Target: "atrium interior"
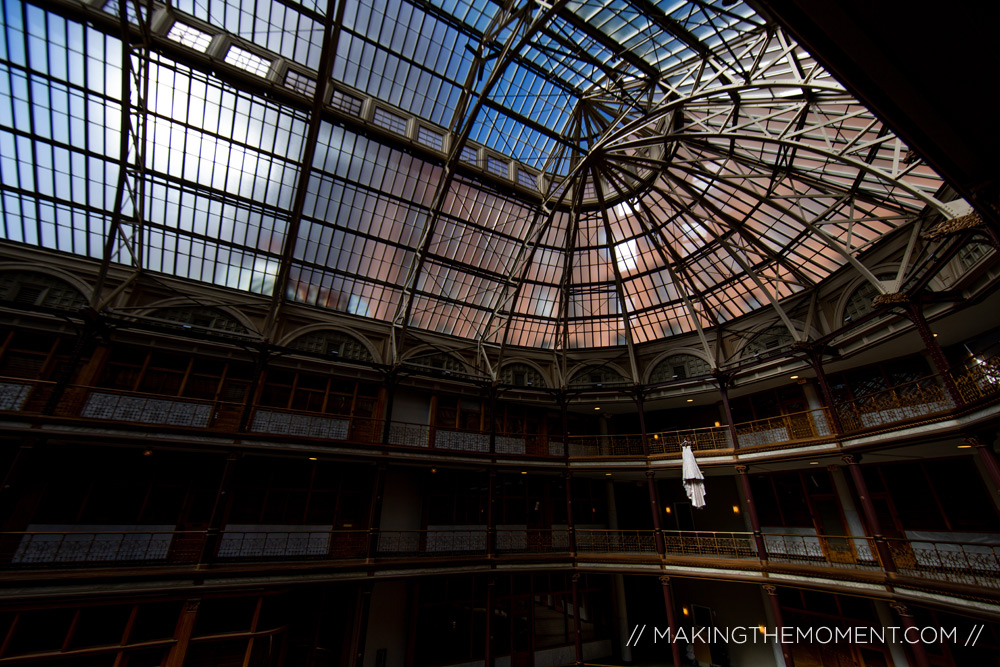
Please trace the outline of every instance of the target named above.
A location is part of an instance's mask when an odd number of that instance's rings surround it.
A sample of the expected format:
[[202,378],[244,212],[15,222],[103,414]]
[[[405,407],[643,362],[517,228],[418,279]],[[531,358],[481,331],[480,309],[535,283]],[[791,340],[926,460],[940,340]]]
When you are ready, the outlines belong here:
[[[929,17],[900,2],[764,0],[1,0],[0,50],[0,667],[391,667],[613,665],[952,667],[1000,665],[1000,260],[1000,145],[980,69],[996,67],[990,16],[967,0]],[[920,641],[821,641],[824,632],[850,628],[915,630]],[[687,444],[704,480],[688,483],[683,452]],[[809,634],[809,641],[774,642],[782,628]]]

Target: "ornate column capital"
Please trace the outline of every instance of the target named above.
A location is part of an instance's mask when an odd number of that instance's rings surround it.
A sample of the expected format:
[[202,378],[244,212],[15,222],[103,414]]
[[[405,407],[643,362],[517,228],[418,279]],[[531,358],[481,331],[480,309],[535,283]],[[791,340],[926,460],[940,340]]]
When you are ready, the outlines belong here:
[[660,581],[662,585],[666,586],[670,584],[670,576],[664,575],[659,577],[659,581]]
[[648,470],[644,472],[648,480],[652,480],[654,478],[655,472],[651,470]]
[[912,615],[905,604],[898,602],[890,602],[890,606],[902,617],[912,617]]
[[749,467],[748,465],[738,465],[734,467],[739,475],[740,474],[743,475],[748,473]]
[[771,584],[762,584],[762,588],[769,594],[767,595],[775,596],[777,595],[776,590],[776,586]]
[[841,458],[845,464],[850,465],[854,465],[858,464],[858,457],[852,454],[846,454],[841,456]]

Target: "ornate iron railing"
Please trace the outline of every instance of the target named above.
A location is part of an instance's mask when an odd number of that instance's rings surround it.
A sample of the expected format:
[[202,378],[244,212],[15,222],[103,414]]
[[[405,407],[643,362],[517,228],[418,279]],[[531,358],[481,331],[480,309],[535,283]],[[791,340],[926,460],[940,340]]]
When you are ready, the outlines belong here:
[[887,539],[889,551],[898,573],[966,585],[1000,588],[1000,545],[951,542]]
[[649,439],[650,454],[655,455],[680,454],[683,443],[687,442],[691,444],[694,451],[732,450],[732,441],[728,427],[724,426],[712,427],[671,431],[661,431],[650,434]]
[[764,533],[763,538],[770,562],[877,571],[881,567],[874,541],[866,537],[815,535],[799,535]]
[[823,407],[800,412],[735,424],[739,448],[755,446],[773,445],[812,440],[832,436],[834,432],[832,428],[828,411]]
[[954,408],[955,404],[945,388],[939,374],[927,377],[836,405],[838,413],[845,431],[855,431],[894,424],[916,418],[929,416],[945,412]]
[[987,358],[973,357],[963,365],[951,370],[951,374],[964,402],[972,402],[1000,394],[1000,356]]
[[221,533],[215,557],[220,560],[238,560],[357,559],[366,557],[371,534],[365,530],[327,530],[303,528],[257,530],[249,526],[228,527]]
[[665,550],[666,555],[726,558],[742,558],[757,559],[757,553],[752,533],[746,532],[681,531],[663,531]]
[[80,530],[76,531],[40,531],[0,533],[0,560],[15,566],[99,566],[159,563],[198,563],[206,533],[201,531],[125,530],[120,531]]
[[657,554],[655,531],[628,530],[624,531],[607,530],[579,529],[576,533],[577,553],[627,554]]

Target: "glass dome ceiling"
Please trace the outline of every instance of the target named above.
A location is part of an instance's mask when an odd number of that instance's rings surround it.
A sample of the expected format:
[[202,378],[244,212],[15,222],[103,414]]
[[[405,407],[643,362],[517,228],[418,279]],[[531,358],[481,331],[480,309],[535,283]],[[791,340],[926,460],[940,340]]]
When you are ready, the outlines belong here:
[[490,343],[558,349],[625,345],[708,328],[807,290],[847,264],[877,283],[857,258],[891,231],[909,225],[926,208],[948,211],[935,197],[942,180],[780,28],[737,1],[469,2],[453,0],[308,1],[178,0],[173,3],[53,0],[43,6],[4,0],[0,45],[0,205],[5,239],[155,271],[272,297],[275,314],[283,301],[296,301],[392,323],[394,329],[419,329]]

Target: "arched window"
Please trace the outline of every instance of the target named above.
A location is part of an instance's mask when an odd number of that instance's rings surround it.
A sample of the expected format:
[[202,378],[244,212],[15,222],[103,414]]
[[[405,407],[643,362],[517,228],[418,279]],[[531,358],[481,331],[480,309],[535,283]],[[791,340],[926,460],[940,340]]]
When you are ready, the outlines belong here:
[[765,330],[753,336],[744,346],[741,351],[741,358],[747,358],[759,354],[779,349],[788,345],[794,340],[790,331],[784,326],[780,325],[776,325]]
[[521,386],[546,387],[547,385],[542,375],[534,368],[526,364],[520,363],[512,363],[501,368],[499,378],[502,383],[510,385]]
[[453,372],[466,373],[467,371],[463,363],[455,357],[442,351],[429,354],[419,354],[412,358],[403,361],[405,365]]
[[602,366],[587,366],[575,374],[571,380],[568,386],[594,386],[598,387],[602,386],[628,384],[628,381],[616,371],[610,368]]
[[[845,306],[841,321],[845,324],[858,319],[873,311],[872,301],[879,294],[879,290],[874,284],[869,281],[865,281],[854,290],[849,297]],[[893,274],[882,274],[877,276],[878,280],[883,282],[894,279]]]
[[292,349],[349,360],[365,362],[374,362],[374,358],[365,345],[360,341],[346,333],[334,330],[320,330],[306,334],[295,339],[287,346]]
[[8,271],[0,274],[0,300],[11,302],[21,305],[31,305],[63,310],[77,310],[87,305],[87,300],[77,289],[66,282],[48,274],[25,271]]
[[179,324],[185,327],[196,327],[203,329],[239,334],[249,334],[247,328],[240,322],[230,315],[216,308],[196,306],[185,306],[181,307],[168,307],[157,309],[151,313],[150,317]]
[[680,380],[710,374],[711,366],[702,358],[688,354],[676,354],[668,357],[659,362],[653,370],[649,380],[651,384]]

